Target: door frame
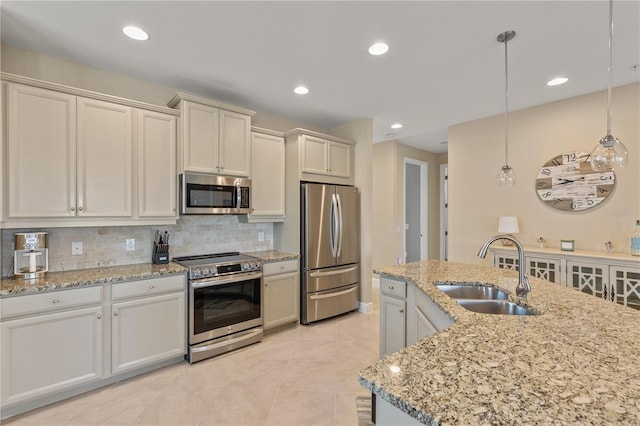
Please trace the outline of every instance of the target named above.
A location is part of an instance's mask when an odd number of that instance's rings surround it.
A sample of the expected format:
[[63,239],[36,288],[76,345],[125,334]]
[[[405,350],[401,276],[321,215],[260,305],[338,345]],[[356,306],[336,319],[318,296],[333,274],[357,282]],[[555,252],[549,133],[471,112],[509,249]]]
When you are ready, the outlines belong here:
[[448,180],[448,163],[440,164],[440,260],[448,260]]
[[406,201],[407,197],[406,190],[406,180],[407,164],[411,164],[420,166],[420,199],[421,212],[425,212],[421,216],[421,233],[422,235],[420,247],[420,260],[428,259],[428,218],[429,214],[428,209],[428,163],[420,160],[404,157],[403,166],[403,192],[402,215],[402,240],[403,254],[402,258],[405,263],[407,258],[406,233]]

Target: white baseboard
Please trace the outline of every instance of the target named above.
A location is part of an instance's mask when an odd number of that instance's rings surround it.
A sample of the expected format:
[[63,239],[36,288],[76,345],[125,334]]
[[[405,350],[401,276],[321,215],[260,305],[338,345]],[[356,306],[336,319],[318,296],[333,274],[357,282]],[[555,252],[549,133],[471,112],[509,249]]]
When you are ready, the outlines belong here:
[[374,307],[373,302],[363,303],[365,302],[359,302],[359,306],[358,311],[361,313],[368,313],[373,312]]

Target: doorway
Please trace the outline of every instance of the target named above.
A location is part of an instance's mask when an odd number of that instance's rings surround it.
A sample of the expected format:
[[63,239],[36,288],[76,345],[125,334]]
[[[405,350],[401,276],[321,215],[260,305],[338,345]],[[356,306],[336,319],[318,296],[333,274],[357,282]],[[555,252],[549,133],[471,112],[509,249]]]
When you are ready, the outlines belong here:
[[405,262],[412,262],[422,260],[428,258],[428,236],[427,232],[428,216],[428,202],[427,198],[428,178],[428,163],[408,158],[404,158],[404,165],[405,189],[404,197],[405,225],[404,241],[405,253]]

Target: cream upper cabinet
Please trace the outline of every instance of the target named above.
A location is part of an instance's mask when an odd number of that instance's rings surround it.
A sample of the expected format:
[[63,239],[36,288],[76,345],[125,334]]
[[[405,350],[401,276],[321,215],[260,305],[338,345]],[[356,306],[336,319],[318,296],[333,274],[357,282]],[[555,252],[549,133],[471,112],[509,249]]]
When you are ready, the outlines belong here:
[[329,174],[335,176],[348,178],[352,176],[351,169],[351,164],[352,146],[344,143],[330,141],[327,147],[329,168]]
[[302,172],[341,177],[347,178],[351,177],[351,158],[352,146],[345,143],[324,139],[312,136],[305,135],[303,138],[302,155]]
[[8,206],[7,217],[75,217],[76,199],[76,96],[19,84],[7,84],[6,115],[7,124]]
[[3,73],[3,87],[6,91],[5,104],[7,129],[5,135],[6,155],[2,157],[9,171],[5,174],[2,226],[9,227],[96,226],[146,224],[172,224],[177,220],[176,128],[178,112],[171,109]]
[[251,175],[250,165],[251,157],[251,117],[255,112],[191,95],[179,93],[169,103],[169,107],[177,107],[181,112],[178,148],[178,166],[180,174],[184,171],[246,177]]
[[284,220],[285,212],[285,156],[284,139],[282,135],[275,132],[271,134],[252,132],[252,158],[251,162],[252,178],[252,190],[251,199],[253,211],[248,217],[248,221],[267,221],[272,222]]
[[142,217],[176,217],[177,213],[176,136],[176,117],[161,113],[143,110],[138,110],[137,124],[138,134],[137,138],[138,158],[137,164],[138,182],[138,215]]
[[354,181],[353,169],[354,165],[354,142],[344,139],[303,129],[298,128],[285,133],[286,141],[286,148],[287,168],[291,171],[297,173],[297,180],[306,181],[352,185]]
[[133,140],[132,107],[92,99],[78,98],[78,194],[77,207],[79,216],[132,216],[132,164]]
[[329,170],[328,159],[328,140],[319,138],[313,136],[303,135],[301,161],[301,171],[305,173],[328,174]]
[[219,126],[220,131],[219,140],[219,173],[224,175],[241,176],[249,177],[251,174],[251,117],[246,115],[230,111],[219,110]]

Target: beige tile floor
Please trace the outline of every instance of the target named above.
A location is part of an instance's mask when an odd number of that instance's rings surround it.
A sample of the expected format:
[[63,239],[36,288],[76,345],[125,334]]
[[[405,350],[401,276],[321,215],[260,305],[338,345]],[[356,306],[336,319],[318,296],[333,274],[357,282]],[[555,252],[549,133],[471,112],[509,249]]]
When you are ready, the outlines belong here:
[[266,336],[262,342],[227,354],[190,365],[185,362],[159,370],[9,419],[2,424],[21,425],[283,425],[358,425],[355,398],[369,393],[358,384],[357,378],[359,370],[377,361],[379,332],[377,300],[374,300],[376,308],[371,314],[352,313],[306,326],[297,326]]

